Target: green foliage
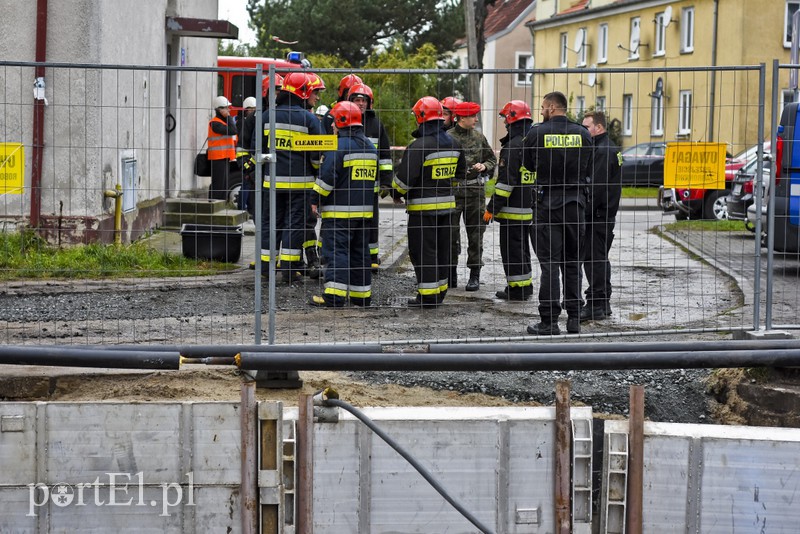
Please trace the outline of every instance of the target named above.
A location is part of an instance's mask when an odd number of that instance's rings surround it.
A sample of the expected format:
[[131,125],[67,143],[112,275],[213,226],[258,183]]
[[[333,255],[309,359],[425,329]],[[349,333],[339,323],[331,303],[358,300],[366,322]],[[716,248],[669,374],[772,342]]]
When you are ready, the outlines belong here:
[[155,251],[140,242],[118,247],[113,245],[91,244],[59,249],[48,244],[31,231],[24,231],[20,233],[0,233],[0,280],[27,279],[50,279],[55,278],[70,279],[165,276],[193,276],[213,274],[218,271],[233,269],[232,265],[192,260],[176,254],[169,254]]
[[664,230],[668,232],[685,231],[703,231],[726,232],[742,232],[746,231],[743,221],[727,220],[683,220],[668,224],[664,226]]
[[[346,3],[330,0],[248,0],[248,9],[251,19],[251,25],[257,32],[257,44],[252,51],[254,55],[277,57],[284,57],[287,46],[312,54],[336,56],[354,66],[362,66],[376,50],[390,40],[401,39],[409,51],[413,50],[425,43],[431,43],[440,55],[453,49],[455,41],[464,34],[459,1],[452,0],[351,0]],[[286,41],[298,41],[295,45],[286,45],[276,42],[273,37]]]
[[234,45],[233,41],[229,40],[223,45],[223,40],[218,40],[218,56],[231,56],[246,57],[251,56],[251,47],[245,43]]

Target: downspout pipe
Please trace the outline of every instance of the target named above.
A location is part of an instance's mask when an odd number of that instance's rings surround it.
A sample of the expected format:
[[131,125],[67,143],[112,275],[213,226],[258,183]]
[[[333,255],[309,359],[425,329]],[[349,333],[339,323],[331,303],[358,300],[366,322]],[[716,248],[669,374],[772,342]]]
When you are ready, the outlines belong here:
[[46,62],[47,24],[48,0],[37,0],[35,59],[37,63],[35,70],[35,87],[40,87],[42,93],[36,92],[34,98],[32,137],[32,162],[30,216],[30,226],[36,228],[40,227],[42,167],[44,144],[43,140],[44,134],[44,90],[45,68],[41,63]]
[[[714,142],[715,136],[714,128],[715,114],[716,71],[712,70],[710,74],[709,114],[708,139],[709,142]],[[718,0],[714,0],[713,9],[712,39],[711,56],[711,67],[717,67],[718,16]]]

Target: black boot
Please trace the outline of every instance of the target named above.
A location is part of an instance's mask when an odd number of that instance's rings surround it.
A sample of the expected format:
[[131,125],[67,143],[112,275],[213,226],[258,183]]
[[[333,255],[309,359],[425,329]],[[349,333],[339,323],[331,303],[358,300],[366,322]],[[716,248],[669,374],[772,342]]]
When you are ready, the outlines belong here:
[[529,334],[542,336],[547,335],[560,335],[560,330],[558,324],[551,320],[547,320],[543,319],[540,323],[534,325],[530,325],[527,327],[527,331]]
[[458,287],[457,282],[457,267],[455,266],[451,266],[450,274],[448,284],[449,289],[454,289]]
[[480,281],[479,279],[480,269],[470,269],[470,276],[467,285],[465,286],[465,290],[471,292],[477,291],[480,287]]
[[308,277],[314,279],[318,279],[321,274],[319,257],[316,246],[305,248],[306,265],[305,272]]
[[573,334],[579,334],[581,330],[580,322],[579,317],[575,316],[568,316],[567,321],[567,332]]

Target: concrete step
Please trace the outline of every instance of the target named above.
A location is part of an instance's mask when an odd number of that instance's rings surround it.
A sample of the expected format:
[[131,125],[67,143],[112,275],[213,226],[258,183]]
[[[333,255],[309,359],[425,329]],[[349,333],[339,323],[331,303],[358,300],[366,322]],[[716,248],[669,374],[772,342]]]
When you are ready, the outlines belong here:
[[164,229],[180,229],[182,224],[197,224],[208,225],[235,226],[245,222],[249,219],[249,215],[245,210],[224,209],[211,213],[164,213]]
[[191,214],[210,214],[219,212],[227,209],[231,206],[224,200],[195,199],[185,198],[171,198],[166,200],[165,209],[166,214],[174,213]]

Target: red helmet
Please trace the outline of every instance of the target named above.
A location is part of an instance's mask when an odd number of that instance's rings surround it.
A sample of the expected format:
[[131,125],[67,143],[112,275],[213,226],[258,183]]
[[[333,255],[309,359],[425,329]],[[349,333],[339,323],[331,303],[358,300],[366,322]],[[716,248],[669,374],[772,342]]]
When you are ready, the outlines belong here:
[[420,98],[413,107],[412,110],[415,116],[417,124],[434,120],[443,120],[443,108],[440,102],[435,97],[429,96]]
[[362,115],[358,106],[352,102],[347,101],[336,102],[331,111],[334,121],[334,125],[338,128],[343,128],[353,126],[362,126]]
[[310,85],[312,90],[325,90],[326,88],[324,82],[320,76],[314,73],[308,73],[310,81]]
[[362,83],[362,79],[358,76],[354,74],[349,74],[342,78],[339,85],[338,92],[340,99],[348,89],[357,84]]
[[[269,90],[269,77],[264,75],[262,82],[262,97],[267,97]],[[277,90],[280,90],[283,84],[283,76],[275,72],[275,86]]]
[[299,72],[289,72],[283,79],[282,90],[293,94],[304,100],[308,99],[314,89],[311,86],[311,76],[307,73],[297,71]]
[[510,124],[519,120],[526,119],[532,120],[531,110],[529,105],[523,101],[519,100],[512,100],[505,104],[499,113],[499,115],[505,118],[507,123]]
[[462,101],[451,96],[448,96],[441,100],[441,106],[450,112],[453,113],[457,104],[461,103]]
[[362,96],[367,98],[368,102],[367,109],[371,109],[373,100],[373,93],[370,87],[363,83],[358,83],[350,87],[348,95],[348,100],[352,101],[355,96]]

